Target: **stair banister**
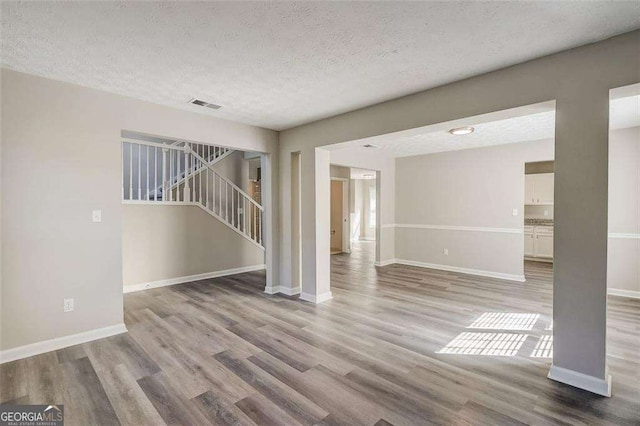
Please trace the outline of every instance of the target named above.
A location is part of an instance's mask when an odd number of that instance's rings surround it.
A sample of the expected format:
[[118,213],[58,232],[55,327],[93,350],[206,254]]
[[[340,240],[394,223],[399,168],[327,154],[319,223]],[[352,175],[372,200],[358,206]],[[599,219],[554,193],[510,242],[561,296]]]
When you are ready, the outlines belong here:
[[193,155],[200,161],[204,163],[206,167],[210,169],[214,174],[223,180],[227,182],[227,184],[233,188],[241,194],[246,198],[257,208],[261,211],[263,211],[263,207],[254,200],[252,199],[250,195],[245,192],[240,188],[232,182],[228,181],[213,169],[214,168],[207,163],[203,158],[196,153],[192,151],[192,155]]
[[[127,149],[123,149],[123,171],[128,171],[128,181],[123,179],[123,201],[133,203],[163,203],[196,205],[213,216],[263,250],[262,224],[264,208],[248,194],[218,173],[212,165],[234,151],[229,149],[203,144],[194,144],[186,142],[167,144],[122,138],[123,142],[131,144]],[[137,186],[138,193],[134,195],[133,143],[137,145]],[[142,155],[146,155],[145,176],[142,175]],[[143,178],[146,185],[146,196],[142,196]],[[154,183],[153,200],[150,186],[153,178]],[[127,151],[129,164],[125,164]],[[161,158],[158,154],[158,149],[162,149]],[[212,187],[208,187],[211,175]],[[157,178],[163,179],[160,186]],[[151,162],[153,158],[153,171],[151,171]],[[128,186],[129,194],[124,192]],[[158,173],[158,166],[163,169]],[[213,150],[213,161],[210,157]],[[208,201],[211,195],[212,204]],[[159,156],[162,162],[158,164]],[[155,149],[152,154],[150,148]],[[224,196],[222,193],[224,184]]]

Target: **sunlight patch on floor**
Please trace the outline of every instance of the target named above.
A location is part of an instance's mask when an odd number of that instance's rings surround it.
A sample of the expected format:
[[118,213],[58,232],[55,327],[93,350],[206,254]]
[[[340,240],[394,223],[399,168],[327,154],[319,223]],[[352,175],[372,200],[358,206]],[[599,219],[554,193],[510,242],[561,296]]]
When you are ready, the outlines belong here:
[[541,336],[534,349],[530,356],[534,358],[553,358],[553,335],[544,335]]
[[466,328],[479,329],[517,330],[532,330],[534,325],[538,319],[540,315],[531,313],[512,313],[490,312],[484,313],[469,326]]
[[476,355],[493,356],[515,356],[527,337],[527,334],[505,333],[479,333],[465,332],[460,334],[437,353],[444,354]]

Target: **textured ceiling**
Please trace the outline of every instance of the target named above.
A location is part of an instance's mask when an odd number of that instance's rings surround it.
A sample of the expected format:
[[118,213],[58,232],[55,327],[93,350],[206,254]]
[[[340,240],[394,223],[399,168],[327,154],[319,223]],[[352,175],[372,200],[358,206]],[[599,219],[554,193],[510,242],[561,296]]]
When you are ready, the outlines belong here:
[[[605,38],[640,27],[640,2],[631,1],[553,2],[448,2],[49,2],[1,2],[1,63],[9,68],[205,114],[279,130],[376,103]],[[186,104],[194,96],[224,106],[216,111]]]
[[[418,129],[333,145],[325,148],[332,150],[374,150],[388,156],[399,157],[428,154],[440,152],[474,148],[544,139],[554,138],[555,122],[555,111],[548,105],[536,107],[547,111],[501,119],[486,120],[481,117],[469,118],[467,122],[459,120],[453,123],[442,123],[432,126],[438,130],[426,129],[422,132]],[[631,96],[610,101],[610,129],[617,129],[640,126],[640,96]],[[470,124],[475,128],[472,134],[457,136],[449,134],[448,129],[465,126]],[[364,144],[372,144],[375,148],[365,148]],[[524,108],[513,110],[524,111],[531,110]],[[495,113],[488,116],[495,116],[500,113]],[[508,110],[503,113],[508,115]]]
[[354,168],[350,168],[350,178],[353,179],[375,179],[376,173],[376,171],[364,169]]

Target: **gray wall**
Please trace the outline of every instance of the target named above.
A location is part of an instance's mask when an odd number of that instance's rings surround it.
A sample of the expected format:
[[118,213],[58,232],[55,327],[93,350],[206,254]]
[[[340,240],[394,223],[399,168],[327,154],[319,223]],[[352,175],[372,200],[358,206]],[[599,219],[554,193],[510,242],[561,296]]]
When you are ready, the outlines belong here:
[[[523,239],[524,172],[525,162],[553,160],[554,150],[553,139],[545,140],[447,152],[428,155],[399,158],[396,164],[396,258],[405,260],[488,272],[523,277],[524,244]],[[434,229],[436,227],[452,227],[473,228],[478,230],[450,229]],[[511,215],[514,208],[519,210],[517,216]],[[434,228],[420,228],[420,224]],[[450,254],[444,254],[445,247]]]
[[640,127],[611,131],[609,147],[609,204],[608,219],[609,223],[608,258],[608,267],[607,282],[609,289],[615,289],[627,292],[631,295],[640,296]]
[[123,226],[123,276],[124,286],[146,283],[163,280],[264,264],[264,251],[259,248],[213,217],[196,206],[148,205],[124,205]]
[[[126,130],[221,145],[233,144],[238,149],[274,153],[277,146],[277,132],[147,103],[120,96],[3,69],[1,73],[1,167],[1,209],[2,247],[0,345],[2,350],[120,324],[123,320],[123,240],[123,206],[121,202],[121,130]],[[75,298],[75,311],[63,313],[63,298]],[[102,223],[91,223],[91,212],[95,209],[102,209]],[[277,172],[277,157],[273,163]]]
[[[553,157],[553,141],[546,140],[412,157],[398,158],[396,166],[396,220],[398,225],[410,224],[515,229],[522,229],[522,206],[524,198],[523,165],[528,173],[553,173],[553,162],[538,162]],[[640,293],[640,126],[635,128],[611,131],[609,138],[609,204],[607,285],[610,289]],[[396,226],[396,257],[403,260],[522,276],[523,243],[521,234],[480,231],[406,228]],[[544,217],[543,211],[547,210],[549,220],[554,218],[554,206],[526,206],[525,216]],[[511,208],[519,208],[519,216],[511,216]],[[443,254],[443,248],[450,250],[448,257]]]

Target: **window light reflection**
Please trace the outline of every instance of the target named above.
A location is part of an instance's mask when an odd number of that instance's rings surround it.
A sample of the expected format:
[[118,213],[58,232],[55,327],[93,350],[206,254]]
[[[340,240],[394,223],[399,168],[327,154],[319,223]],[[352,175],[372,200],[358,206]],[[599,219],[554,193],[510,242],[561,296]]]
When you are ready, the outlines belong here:
[[490,312],[484,313],[467,328],[478,329],[520,330],[532,330],[534,325],[539,318],[539,314],[527,313],[512,313]]
[[443,348],[436,353],[445,354],[476,355],[492,356],[515,356],[527,337],[527,334],[503,333],[481,333],[465,332],[460,334]]
[[553,358],[553,335],[543,335],[537,343],[530,357],[537,358]]

